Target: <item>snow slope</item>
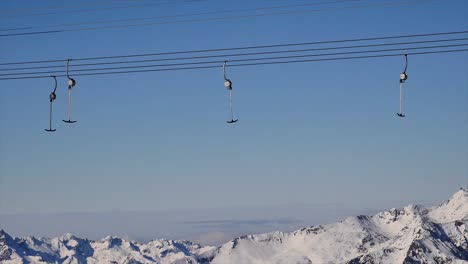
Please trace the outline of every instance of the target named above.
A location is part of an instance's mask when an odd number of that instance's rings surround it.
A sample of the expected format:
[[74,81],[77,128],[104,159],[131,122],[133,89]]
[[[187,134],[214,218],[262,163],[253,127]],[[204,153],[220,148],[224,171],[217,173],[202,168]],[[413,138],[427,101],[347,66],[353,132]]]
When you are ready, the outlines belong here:
[[94,241],[78,238],[69,233],[57,238],[37,238],[33,237],[13,238],[0,229],[0,263],[148,263],[173,264],[184,263],[220,263],[224,264],[273,263],[309,264],[314,263],[345,263],[349,264],[364,263],[403,263],[407,264],[414,263],[468,263],[468,189],[460,189],[446,203],[430,208],[410,205],[400,209],[393,209],[370,216],[360,216],[350,217],[340,222],[328,225],[307,227],[293,232],[275,232],[266,234],[242,236],[218,247],[204,247],[188,241],[162,240],[154,240],[146,244],[109,236],[100,241]]

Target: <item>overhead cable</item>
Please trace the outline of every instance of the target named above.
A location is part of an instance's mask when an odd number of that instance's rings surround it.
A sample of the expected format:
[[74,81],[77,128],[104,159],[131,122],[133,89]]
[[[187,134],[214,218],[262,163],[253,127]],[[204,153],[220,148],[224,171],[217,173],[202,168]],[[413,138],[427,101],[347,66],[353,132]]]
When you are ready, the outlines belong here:
[[237,19],[283,15],[300,14],[315,12],[319,12],[339,10],[354,9],[374,7],[391,6],[391,7],[416,3],[431,2],[441,0],[404,0],[400,1],[390,1],[381,3],[340,7],[327,8],[319,9],[299,10],[275,12],[271,13],[255,14],[231,16],[216,17],[212,18],[207,18],[183,20],[167,21],[138,24],[116,25],[111,26],[89,27],[81,28],[63,29],[47,32],[30,32],[20,33],[2,34],[0,37],[6,37],[36,34],[44,34],[57,33],[72,32],[96,30],[124,28],[143,27],[159,25],[185,23],[200,22],[217,21]]
[[[346,39],[322,41],[308,42],[297,43],[275,44],[268,45],[248,46],[239,47],[221,48],[211,49],[191,50],[167,52],[152,53],[121,55],[110,56],[90,57],[74,58],[73,61],[101,60],[139,57],[158,56],[196,53],[217,52],[225,51],[242,50],[255,49],[276,48],[283,47],[302,46],[309,45],[332,44],[350,42],[371,41],[406,38],[427,37],[464,34],[468,33],[468,30],[463,31],[439,32],[434,33],[412,34],[406,35],[388,36],[365,38]],[[53,60],[26,61],[18,62],[10,62],[0,63],[0,65],[10,65],[33,64],[38,64],[60,62],[66,61],[66,59],[57,59]]]
[[298,7],[312,6],[341,3],[350,2],[366,1],[364,0],[337,0],[335,1],[328,1],[312,3],[302,4],[295,4],[274,6],[253,8],[234,9],[213,11],[207,12],[190,13],[170,15],[147,17],[141,17],[124,19],[102,20],[81,22],[61,24],[32,26],[30,27],[21,28],[5,29],[3,30],[22,30],[26,29],[49,28],[57,28],[69,26],[75,26],[90,25],[112,23],[128,22],[135,21],[154,20],[170,18],[185,17],[220,14],[227,13],[249,12],[252,11],[257,11]]
[[[418,55],[439,54],[460,52],[464,52],[468,51],[468,49],[457,49],[455,50],[450,50],[430,51],[407,53],[382,54],[378,55],[355,56],[349,57],[343,57],[327,58],[315,59],[293,60],[282,61],[264,62],[255,62],[251,63],[233,64],[229,67],[241,67],[252,66],[267,65],[282,64],[299,63],[312,62],[327,61],[346,60],[390,57],[408,55]],[[211,65],[209,66],[186,67],[170,68],[156,69],[124,71],[116,71],[104,72],[90,73],[74,74],[74,76],[89,76],[104,75],[125,74],[134,73],[157,72],[168,71],[191,70],[203,69],[218,68],[221,66],[217,65]],[[0,80],[12,80],[29,79],[50,78],[50,75],[42,75],[40,76],[32,76],[14,77],[0,78]],[[66,77],[66,75],[57,75],[57,77]]]
[[[404,45],[409,45],[429,43],[449,42],[456,41],[468,40],[468,38],[458,38],[454,39],[427,40],[423,41],[401,42],[372,44],[362,45],[341,46],[335,47],[328,47],[307,49],[303,49],[268,51],[259,52],[237,53],[197,56],[185,57],[165,58],[141,60],[119,61],[106,62],[88,63],[76,64],[71,68],[89,66],[108,65],[123,64],[142,63],[162,61],[192,60],[196,59],[217,58],[225,58],[247,56],[260,55],[273,54],[290,53],[305,52],[329,50],[351,49],[375,47],[389,46]],[[48,66],[38,66],[28,67],[10,68],[6,68],[0,69],[0,71],[11,71],[24,70],[43,69],[62,68],[64,65],[52,65]],[[405,49],[403,46],[401,49]]]
[[[351,55],[350,54],[378,53],[395,51],[410,50],[432,49],[441,48],[459,47],[464,46],[468,46],[468,43],[464,43],[462,44],[427,46],[418,47],[402,48],[386,49],[376,50],[370,50],[358,51],[318,54],[297,55],[270,57],[251,58],[243,59],[234,59],[229,62],[245,62],[250,61],[273,60],[283,59],[302,58],[324,56]],[[153,68],[156,67],[170,67],[175,66],[196,65],[221,63],[225,60],[219,60],[217,61],[186,62],[182,63],[163,64],[153,65],[129,66],[85,69],[71,70],[69,71],[75,73],[77,72],[98,71],[108,70],[127,69]],[[34,72],[12,73],[0,74],[0,76],[13,76],[24,75],[47,74],[51,74],[60,73],[63,71],[42,71],[40,72]]]

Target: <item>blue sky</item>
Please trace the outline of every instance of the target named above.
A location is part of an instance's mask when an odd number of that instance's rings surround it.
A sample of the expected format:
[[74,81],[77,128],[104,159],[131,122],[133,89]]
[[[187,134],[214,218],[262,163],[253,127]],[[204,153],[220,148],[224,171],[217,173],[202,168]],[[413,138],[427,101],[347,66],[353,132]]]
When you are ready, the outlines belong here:
[[[75,125],[66,125],[59,120],[66,118],[66,79],[60,79],[55,106],[55,134],[42,131],[48,126],[48,96],[53,86],[53,79],[0,81],[0,214],[50,212],[87,212],[218,208],[317,203],[346,203],[378,208],[392,204],[418,201],[441,202],[460,187],[468,185],[468,55],[464,53],[410,57],[409,76],[405,89],[405,119],[398,119],[398,77],[404,66],[404,58],[396,57],[377,59],[328,62],[227,69],[234,84],[234,110],[240,122],[230,126],[224,122],[229,116],[221,69],[88,77],[76,77],[77,85],[73,92]],[[435,32],[468,30],[467,1],[450,0],[420,2],[402,6],[390,6],[208,22],[173,24],[125,29],[115,29],[3,38],[0,42],[0,60],[4,62],[70,58],[312,41]],[[209,1],[109,11],[16,18],[0,18],[2,28],[148,16],[301,3],[308,1]],[[37,7],[37,1],[1,1],[0,8]],[[73,5],[77,3],[46,0],[51,4]],[[100,1],[81,1],[83,5],[94,3],[96,8]]]

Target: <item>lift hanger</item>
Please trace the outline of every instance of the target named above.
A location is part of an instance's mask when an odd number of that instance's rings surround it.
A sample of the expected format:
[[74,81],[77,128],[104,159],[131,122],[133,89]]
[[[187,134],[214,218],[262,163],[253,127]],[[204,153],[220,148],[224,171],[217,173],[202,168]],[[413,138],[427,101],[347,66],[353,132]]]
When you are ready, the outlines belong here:
[[232,81],[226,77],[226,66],[228,61],[225,61],[223,65],[224,80],[225,80],[224,84],[225,86],[229,91],[229,104],[230,106],[231,120],[229,121],[226,122],[230,124],[237,122],[239,120],[237,119],[234,120],[233,108],[232,103]]
[[56,131],[56,129],[52,129],[52,103],[55,101],[56,97],[56,92],[55,94],[57,87],[57,81],[56,76],[50,76],[50,77],[54,78],[55,83],[55,87],[53,91],[50,95],[49,97],[50,101],[50,124],[49,129],[45,129],[45,131],[52,132]]
[[76,84],[76,81],[72,78],[69,75],[69,62],[72,60],[68,58],[66,68],[66,73],[68,80],[68,120],[63,120],[63,122],[68,123],[74,123],[78,121],[72,121],[71,118],[72,108],[72,104],[71,93],[73,88]]
[[396,114],[401,117],[405,117],[405,116],[402,111],[402,106],[403,88],[403,83],[407,80],[408,76],[406,73],[406,72],[408,65],[408,57],[406,53],[405,56],[404,54],[406,63],[404,70],[400,75],[400,112]]

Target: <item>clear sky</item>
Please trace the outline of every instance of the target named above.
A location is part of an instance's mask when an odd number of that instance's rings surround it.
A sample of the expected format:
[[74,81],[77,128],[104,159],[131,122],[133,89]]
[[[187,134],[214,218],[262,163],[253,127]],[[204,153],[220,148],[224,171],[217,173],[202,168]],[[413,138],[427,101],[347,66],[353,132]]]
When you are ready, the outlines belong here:
[[[348,203],[380,206],[403,201],[441,201],[468,182],[468,53],[410,57],[405,94],[406,119],[398,119],[399,75],[405,65],[403,57],[252,67],[227,69],[234,84],[234,109],[240,121],[234,125],[225,124],[228,117],[227,92],[223,85],[222,69],[216,69],[106,76],[78,77],[73,94],[73,117],[79,121],[71,126],[61,122],[66,116],[66,79],[59,79],[54,122],[56,133],[46,133],[43,129],[48,126],[49,94],[53,86],[53,79],[0,81],[0,213],[81,212],[219,208],[234,206],[263,206],[316,203]],[[57,59],[256,45],[464,30],[468,29],[468,2],[460,0],[420,1],[411,4],[336,10],[290,15],[77,32],[30,36],[4,37],[0,39],[0,58],[1,62]],[[18,14],[21,8],[38,7],[38,1],[26,0],[0,2],[2,28],[164,15],[313,2],[309,1],[202,1],[94,12],[6,18]],[[40,2],[45,6],[64,5],[80,5],[79,9],[115,6],[118,1],[63,1],[48,0]],[[345,3],[331,6],[354,6],[362,3]],[[33,13],[56,10],[46,9],[27,11]],[[300,9],[318,9],[312,6]]]

